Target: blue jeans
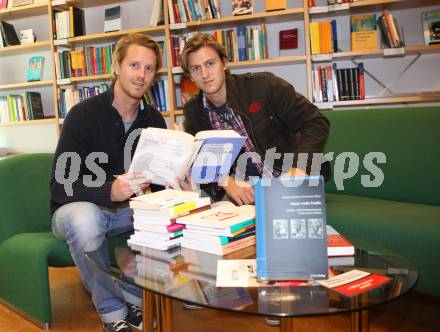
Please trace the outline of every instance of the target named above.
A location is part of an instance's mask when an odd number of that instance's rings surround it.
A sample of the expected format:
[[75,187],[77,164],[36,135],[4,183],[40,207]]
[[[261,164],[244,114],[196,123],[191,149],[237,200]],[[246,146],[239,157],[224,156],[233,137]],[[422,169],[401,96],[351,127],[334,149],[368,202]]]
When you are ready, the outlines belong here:
[[93,303],[103,323],[110,323],[124,318],[127,314],[127,301],[140,307],[142,303],[139,289],[124,283],[115,282],[109,275],[88,262],[85,257],[85,251],[95,251],[103,265],[110,266],[106,237],[108,233],[115,235],[124,233],[133,229],[132,209],[128,208],[122,208],[112,211],[98,206],[89,202],[72,202],[64,205],[57,209],[52,218],[52,226],[53,232],[56,237],[67,241],[71,255],[79,271],[82,283],[92,296]]

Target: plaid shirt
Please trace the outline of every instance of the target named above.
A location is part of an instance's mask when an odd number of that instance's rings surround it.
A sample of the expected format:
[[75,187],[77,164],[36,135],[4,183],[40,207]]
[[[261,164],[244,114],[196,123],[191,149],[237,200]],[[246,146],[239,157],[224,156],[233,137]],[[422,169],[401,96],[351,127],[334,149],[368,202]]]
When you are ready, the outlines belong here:
[[[247,134],[244,124],[239,114],[235,113],[226,103],[225,112],[217,112],[208,101],[205,94],[203,97],[203,106],[206,112],[208,110],[209,120],[212,128],[216,130],[233,130],[246,139],[243,147],[246,152],[250,153],[252,162],[260,176],[266,178],[274,176],[279,176],[281,172],[274,170],[271,172],[262,162],[255,159],[253,154],[258,153],[254,145]],[[231,171],[236,172],[237,161],[235,161]]]

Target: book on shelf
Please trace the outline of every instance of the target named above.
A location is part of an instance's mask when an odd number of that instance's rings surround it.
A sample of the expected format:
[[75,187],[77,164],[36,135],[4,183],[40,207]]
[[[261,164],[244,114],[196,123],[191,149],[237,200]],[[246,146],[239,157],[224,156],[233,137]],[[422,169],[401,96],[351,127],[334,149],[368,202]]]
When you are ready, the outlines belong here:
[[63,119],[67,114],[73,106],[86,99],[92,96],[94,96],[108,90],[109,88],[108,84],[104,83],[100,83],[93,86],[84,86],[78,89],[74,88],[59,89],[57,96],[58,98],[58,103],[59,117]]
[[33,120],[44,119],[44,115],[41,96],[39,92],[29,92],[29,91],[19,95],[0,96],[0,122],[3,123],[18,122],[28,120]]
[[282,56],[288,55],[288,51],[293,49],[297,49],[298,47],[298,30],[299,29],[295,28],[294,29],[282,30],[279,31],[279,55]]
[[233,16],[237,15],[252,14],[253,12],[253,0],[232,0],[232,14]]
[[269,11],[284,10],[287,8],[286,2],[288,1],[284,0],[265,0],[265,11]]
[[29,62],[27,72],[27,80],[28,82],[33,81],[42,81],[44,62],[44,56],[32,56],[29,60]]
[[364,66],[362,62],[359,62],[357,68],[337,68],[337,64],[335,63],[331,66],[318,66],[312,72],[313,101],[318,103],[325,102],[343,101],[350,100],[361,100],[365,99],[365,83]]
[[25,30],[20,30],[20,44],[23,45],[27,45],[32,44],[36,42],[36,36],[33,32],[33,29],[23,29]]
[[6,9],[8,4],[8,0],[0,0],[0,10],[2,9]]
[[381,31],[382,39],[383,44],[388,48],[397,48],[405,46],[403,35],[398,27],[397,21],[386,8],[383,13],[378,19],[377,23]]
[[365,15],[354,15],[350,17],[351,45],[352,51],[363,51],[378,50],[378,34],[377,29],[376,14],[367,14]]
[[337,48],[336,23],[336,19],[331,21],[319,22],[310,22],[310,32],[311,48],[312,54],[324,54],[328,53],[337,52]]
[[163,4],[163,0],[154,0],[154,3],[152,12],[150,20],[150,26],[157,26],[163,24],[164,24],[164,19]]
[[256,215],[257,245],[257,275],[258,279],[277,280],[308,279],[325,279],[328,275],[328,268],[326,226],[326,214],[323,178],[310,176],[302,178],[277,178],[271,179],[271,184],[266,184],[263,179],[258,180],[254,186]]
[[440,9],[435,11],[431,11],[422,13],[422,22],[424,37],[424,41],[425,45],[440,44]]
[[104,31],[105,32],[121,31],[121,7],[120,5],[108,8],[105,9]]
[[81,9],[70,5],[69,10],[69,18],[70,38],[75,37],[82,36],[86,34],[85,23],[84,14],[84,10]]
[[5,47],[7,46],[20,45],[20,41],[13,25],[9,23],[4,21],[0,21],[0,33],[2,34],[3,46]]
[[199,132],[194,136],[184,132],[150,127],[142,131],[130,168],[130,172],[141,172],[155,184],[164,185],[168,184],[177,185],[176,178],[183,178],[185,173],[189,171],[194,183],[205,183],[222,181],[228,175],[229,171],[243,144],[245,139],[232,130],[211,130]]
[[30,5],[34,3],[34,0],[10,0],[8,1],[12,1],[12,7],[17,7],[26,5]]

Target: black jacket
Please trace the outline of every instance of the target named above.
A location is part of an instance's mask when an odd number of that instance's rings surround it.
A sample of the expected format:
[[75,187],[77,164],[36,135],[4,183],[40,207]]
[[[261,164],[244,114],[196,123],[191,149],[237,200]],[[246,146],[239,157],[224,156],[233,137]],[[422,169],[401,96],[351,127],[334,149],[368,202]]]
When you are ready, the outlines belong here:
[[[240,75],[226,75],[227,103],[231,108],[241,116],[247,132],[257,151],[264,161],[265,152],[276,146],[276,153],[313,153],[322,151],[329,133],[329,121],[320,112],[318,108],[311,103],[303,96],[295,91],[294,87],[284,80],[268,72],[262,73],[251,73]],[[185,120],[184,125],[186,131],[193,135],[202,130],[211,130],[208,114],[203,108],[203,93],[200,91],[199,95],[190,100],[184,107]],[[281,170],[283,157],[274,161],[274,168]],[[307,169],[310,173],[311,155],[308,159]],[[297,161],[295,157],[293,166],[296,166]]]
[[[144,104],[144,109],[139,111],[136,119],[126,134],[121,116],[113,106],[113,89],[109,90],[99,95],[90,98],[74,106],[67,114],[55,154],[50,185],[51,199],[50,206],[53,214],[57,208],[65,204],[78,201],[85,201],[111,208],[118,207],[111,200],[111,187],[116,175],[124,174],[124,146],[129,135],[134,129],[152,127],[167,128],[161,113],[149,105]],[[86,159],[92,152],[102,152],[106,155],[108,160],[92,160],[105,172],[105,182],[97,187],[84,185],[86,179],[96,180],[97,172],[86,165]],[[79,158],[79,174],[72,170],[72,160],[70,157],[66,168],[62,158],[58,158],[64,153],[68,155],[76,154]],[[72,184],[73,195],[69,196],[66,192],[63,178],[77,178]],[[132,157],[137,143],[136,139],[131,152]],[[57,160],[60,164],[57,169]],[[57,179],[61,179],[61,184]],[[56,169],[59,173],[55,174]]]

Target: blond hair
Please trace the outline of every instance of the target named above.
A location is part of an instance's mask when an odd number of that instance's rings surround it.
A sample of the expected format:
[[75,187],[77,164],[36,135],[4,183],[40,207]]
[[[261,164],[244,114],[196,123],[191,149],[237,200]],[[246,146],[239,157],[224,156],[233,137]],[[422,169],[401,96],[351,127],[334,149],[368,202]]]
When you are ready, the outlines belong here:
[[[225,63],[228,59],[226,51],[223,45],[220,44],[212,35],[204,33],[197,33],[194,37],[187,41],[182,52],[181,57],[181,66],[183,70],[185,75],[190,76],[189,65],[189,56],[193,53],[199,50],[204,47],[209,47],[213,49],[218,55],[221,60]],[[225,72],[229,73],[229,69]]]
[[116,48],[113,54],[112,76],[113,84],[116,80],[117,76],[114,70],[114,65],[117,63],[121,64],[125,58],[128,50],[129,46],[133,45],[137,45],[145,47],[152,50],[156,57],[156,73],[162,65],[162,55],[160,47],[158,43],[153,39],[147,35],[138,33],[131,33],[119,39],[117,43]]

